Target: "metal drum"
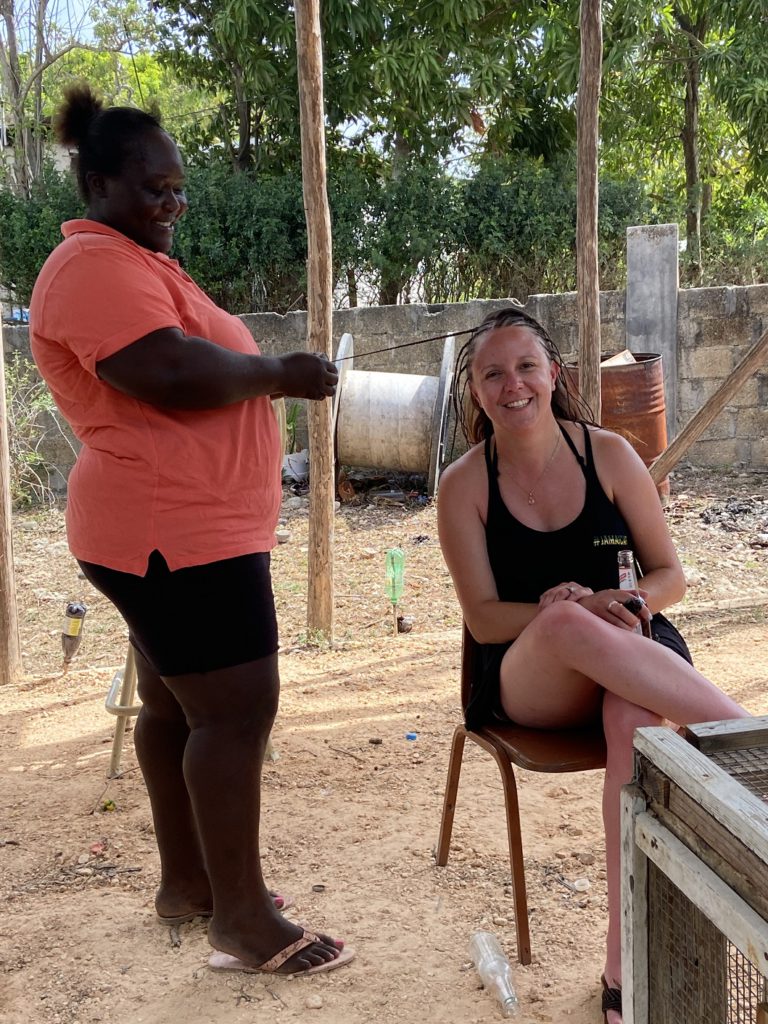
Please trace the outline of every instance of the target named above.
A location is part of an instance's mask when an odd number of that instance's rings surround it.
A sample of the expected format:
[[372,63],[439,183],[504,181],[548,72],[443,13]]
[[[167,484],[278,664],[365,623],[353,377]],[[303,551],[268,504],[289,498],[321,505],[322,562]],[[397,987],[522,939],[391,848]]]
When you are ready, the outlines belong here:
[[[666,417],[662,355],[650,353],[632,353],[636,362],[601,367],[602,425],[626,437],[648,468],[667,447]],[[670,491],[669,478],[665,478],[656,485],[662,503],[667,501]],[[578,386],[578,367],[569,363],[568,370]]]

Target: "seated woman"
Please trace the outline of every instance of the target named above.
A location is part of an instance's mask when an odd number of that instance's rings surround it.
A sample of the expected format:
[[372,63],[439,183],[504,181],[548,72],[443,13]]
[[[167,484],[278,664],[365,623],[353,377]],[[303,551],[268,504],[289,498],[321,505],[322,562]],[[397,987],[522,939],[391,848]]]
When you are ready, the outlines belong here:
[[[459,355],[459,378],[465,377],[471,399],[458,411],[472,448],[445,471],[441,479],[438,518],[441,545],[468,628],[481,647],[483,671],[472,690],[466,718],[470,726],[498,718],[541,729],[585,726],[601,716],[608,749],[603,798],[609,915],[602,1010],[606,1024],[621,1022],[619,794],[633,772],[633,735],[636,728],[669,721],[687,723],[743,717],[748,713],[693,668],[684,640],[660,610],[682,599],[686,586],[651,476],[629,444],[620,436],[595,425],[564,370],[559,351],[540,324],[516,306],[487,316]],[[644,602],[635,616],[624,604],[629,595],[618,587],[617,551],[632,548],[642,569],[640,596]],[[651,624],[652,640],[635,631],[641,621]]]

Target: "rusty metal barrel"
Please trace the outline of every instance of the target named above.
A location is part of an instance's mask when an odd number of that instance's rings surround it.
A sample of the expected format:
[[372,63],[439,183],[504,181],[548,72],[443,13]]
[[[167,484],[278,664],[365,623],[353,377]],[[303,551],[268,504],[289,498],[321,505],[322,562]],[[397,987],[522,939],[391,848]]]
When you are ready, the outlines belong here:
[[[649,468],[654,461],[667,448],[666,418],[662,356],[654,353],[632,353],[636,362],[601,367],[602,425],[624,436]],[[657,483],[657,490],[663,503],[668,500],[670,491],[669,478]],[[568,364],[568,369],[578,385],[578,366]]]

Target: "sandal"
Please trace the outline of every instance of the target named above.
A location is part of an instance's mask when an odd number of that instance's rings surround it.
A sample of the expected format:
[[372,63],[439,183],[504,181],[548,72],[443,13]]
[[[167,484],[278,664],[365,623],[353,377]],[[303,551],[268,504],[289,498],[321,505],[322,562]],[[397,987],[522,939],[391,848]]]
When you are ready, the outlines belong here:
[[280,968],[293,956],[314,943],[323,941],[318,935],[304,929],[301,936],[259,966],[248,965],[238,958],[226,953],[215,951],[209,956],[208,965],[214,971],[238,971],[246,973],[257,973],[280,974],[287,978],[303,977],[338,968],[350,962],[355,956],[354,950],[349,947],[340,948],[336,958],[308,968],[287,973],[280,972]]
[[604,975],[600,977],[603,989],[601,1004],[605,1024],[607,1024],[607,1015],[608,1011],[613,1011],[622,1012],[622,993],[621,988],[615,987],[610,988]]
[[[208,910],[202,910],[196,912],[175,916],[165,916],[157,915],[157,919],[160,924],[171,927],[177,927],[181,925],[192,921],[197,918],[208,919],[212,916],[212,911]],[[282,912],[287,910],[294,906],[294,902],[289,896],[285,896],[276,892],[270,891],[270,895],[274,901],[275,907],[278,911]]]

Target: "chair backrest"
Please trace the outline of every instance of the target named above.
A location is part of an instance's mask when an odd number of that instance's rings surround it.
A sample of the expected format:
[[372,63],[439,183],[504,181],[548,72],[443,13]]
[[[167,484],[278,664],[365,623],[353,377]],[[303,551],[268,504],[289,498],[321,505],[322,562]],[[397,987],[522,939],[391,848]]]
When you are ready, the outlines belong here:
[[480,653],[478,644],[470,632],[466,622],[463,622],[462,633],[461,680],[461,701],[462,711],[465,712],[469,701],[472,682],[476,675],[476,668]]

